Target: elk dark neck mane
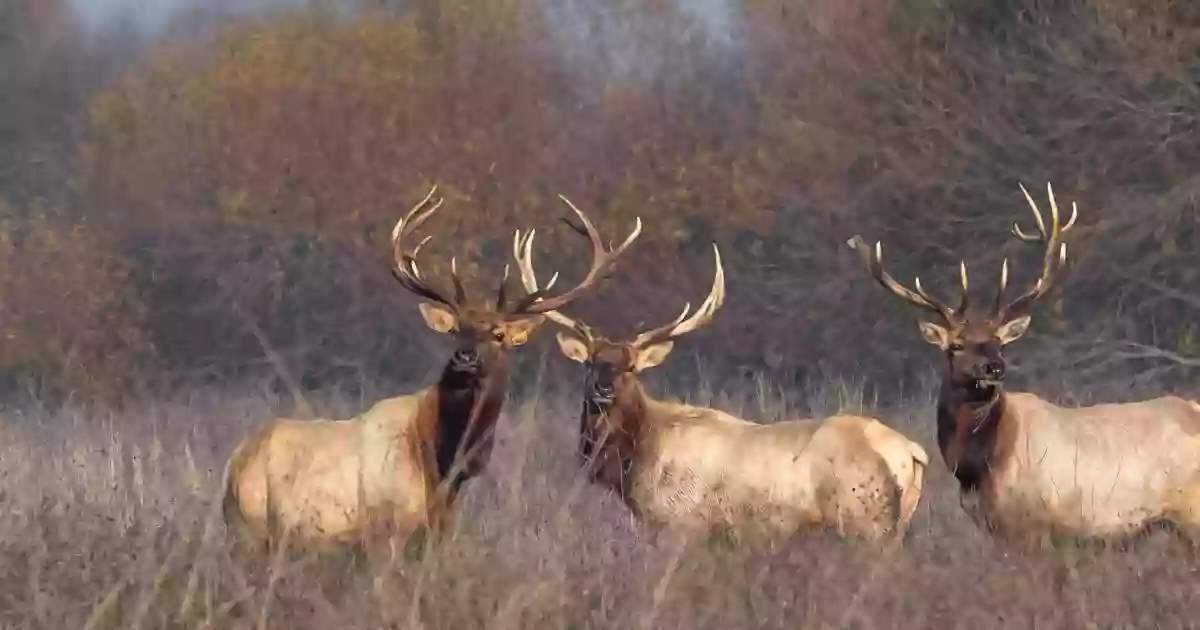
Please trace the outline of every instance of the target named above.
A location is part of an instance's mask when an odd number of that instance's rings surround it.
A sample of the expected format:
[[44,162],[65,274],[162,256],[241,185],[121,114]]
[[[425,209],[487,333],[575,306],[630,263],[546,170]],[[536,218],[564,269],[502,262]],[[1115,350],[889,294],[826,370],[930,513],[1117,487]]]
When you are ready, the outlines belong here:
[[627,502],[631,486],[630,472],[638,444],[643,437],[648,400],[644,389],[637,377],[631,374],[624,374],[615,385],[614,400],[610,405],[598,405],[589,398],[584,401],[581,417],[581,433],[579,453],[592,480],[617,492]]
[[979,387],[973,383],[969,384],[956,383],[948,376],[942,385],[939,397],[937,431],[938,444],[944,460],[960,483],[961,491],[976,492],[990,473],[994,459],[997,455],[1000,430],[1007,403],[1003,390],[1000,386]]
[[456,456],[461,455],[467,458],[451,481],[449,491],[456,494],[464,483],[480,473],[491,455],[494,430],[504,400],[509,368],[506,359],[500,358],[493,363],[485,376],[459,371],[448,364],[433,390],[434,408],[436,426],[432,432],[439,481],[445,482],[452,474]]

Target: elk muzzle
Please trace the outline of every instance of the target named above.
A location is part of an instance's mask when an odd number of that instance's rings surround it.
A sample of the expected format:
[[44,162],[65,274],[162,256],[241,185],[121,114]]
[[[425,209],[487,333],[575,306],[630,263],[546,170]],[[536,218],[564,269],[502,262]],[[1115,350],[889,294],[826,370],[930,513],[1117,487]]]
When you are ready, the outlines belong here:
[[478,373],[482,366],[482,360],[480,354],[476,348],[472,347],[464,347],[456,350],[451,358],[452,367],[456,371],[468,373]]
[[997,384],[1003,381],[1005,375],[1006,367],[1003,361],[990,361],[983,368],[985,379]]
[[1002,353],[1002,345],[997,341],[973,342],[969,340],[947,352],[954,382],[979,390],[988,390],[1003,385],[1007,372],[1007,362]]
[[596,382],[591,386],[590,397],[590,401],[594,404],[600,406],[610,406],[615,400],[615,388],[612,383],[600,382]]
[[1006,375],[1006,363],[1003,358],[987,357],[973,357],[965,361],[961,359],[955,362],[955,371],[961,375],[962,381],[981,389],[986,389],[1002,385]]

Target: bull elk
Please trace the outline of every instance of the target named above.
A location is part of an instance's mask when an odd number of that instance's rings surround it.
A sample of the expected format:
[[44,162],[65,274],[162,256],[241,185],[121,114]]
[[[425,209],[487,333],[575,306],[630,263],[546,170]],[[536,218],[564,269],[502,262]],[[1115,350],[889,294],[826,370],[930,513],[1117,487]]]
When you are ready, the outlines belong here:
[[1047,186],[1051,216],[1049,231],[1034,199],[1020,186],[1036,220],[1038,234],[1028,234],[1014,222],[1011,233],[1023,242],[1045,246],[1041,275],[1029,290],[1010,302],[1005,300],[1009,260],[1003,262],[994,302],[986,314],[970,313],[966,264],[960,263],[961,298],[954,309],[931,296],[916,279],[915,292],[901,285],[884,270],[879,242],[872,251],[858,235],[847,242],[859,253],[873,278],[895,296],[933,315],[936,321],[921,321],[919,327],[925,341],[941,349],[947,361],[937,405],[937,441],[946,465],[958,480],[963,507],[976,524],[1000,538],[1038,538],[1063,535],[1077,539],[1110,540],[1127,538],[1155,523],[1169,523],[1194,538],[1200,534],[1200,405],[1174,396],[1130,403],[1064,408],[1031,394],[1004,391],[1007,363],[1002,349],[1022,336],[1030,325],[1029,307],[1048,292],[1066,264],[1067,248],[1061,237],[1075,224],[1078,209],[1073,202],[1071,218],[1062,226],[1052,188]]
[[[620,343],[604,338],[587,325],[550,309],[543,313],[565,329],[556,336],[564,356],[587,366],[578,453],[591,482],[615,492],[639,520],[653,528],[668,527],[694,531],[725,531],[739,537],[753,532],[773,536],[830,528],[874,540],[902,539],[917,506],[928,456],[922,447],[875,420],[846,414],[821,420],[792,420],[761,426],[716,409],[656,400],[646,393],[638,375],[666,360],[676,339],[708,324],[725,300],[725,278],[718,247],[714,244],[716,271],[709,295],[692,316],[688,305],[675,320]],[[522,282],[529,292],[539,292],[531,258],[533,233],[515,243]]]
[[440,534],[465,483],[482,472],[492,451],[492,436],[504,399],[508,374],[508,349],[524,344],[544,319],[543,313],[565,306],[585,294],[641,232],[641,219],[620,247],[610,251],[585,215],[571,205],[585,226],[593,247],[591,269],[576,287],[553,297],[537,291],[514,300],[505,295],[508,265],[493,304],[469,305],[455,263],[451,261],[452,296],[433,288],[422,275],[416,259],[428,236],[409,251],[403,242],[443,204],[434,186],[426,197],[399,220],[392,233],[393,275],[403,288],[426,300],[418,305],[425,322],[434,331],[451,335],[457,346],[437,382],[417,392],[380,401],[355,418],[332,420],[273,419],[255,430],[234,449],[226,469],[225,515],[253,540],[266,545],[283,532],[299,545],[323,547],[357,545],[383,539],[395,542],[422,530]]

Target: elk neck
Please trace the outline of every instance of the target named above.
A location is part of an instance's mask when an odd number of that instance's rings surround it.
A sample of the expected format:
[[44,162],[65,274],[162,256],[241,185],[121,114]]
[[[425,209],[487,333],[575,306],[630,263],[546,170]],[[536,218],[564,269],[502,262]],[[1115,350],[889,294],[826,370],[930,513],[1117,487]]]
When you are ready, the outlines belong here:
[[644,389],[636,375],[628,373],[621,376],[615,384],[613,402],[607,405],[598,405],[588,397],[584,401],[581,416],[581,432],[578,452],[584,466],[592,481],[618,492],[623,499],[628,500],[631,483],[631,472],[637,447],[644,436],[648,398]]
[[[450,491],[456,493],[466,481],[480,474],[490,457],[494,431],[505,396],[509,368],[507,357],[502,355],[489,364],[485,374],[457,371],[452,364],[447,364],[429,399],[429,411],[435,424],[432,432],[438,477],[440,482],[450,481]],[[466,457],[455,472],[454,465],[457,457]]]
[[958,480],[962,492],[974,492],[979,490],[993,469],[1000,450],[1001,432],[1007,406],[1006,395],[1000,385],[983,388],[970,384],[960,384],[947,377],[942,385],[939,397],[937,420],[937,439],[944,461]]

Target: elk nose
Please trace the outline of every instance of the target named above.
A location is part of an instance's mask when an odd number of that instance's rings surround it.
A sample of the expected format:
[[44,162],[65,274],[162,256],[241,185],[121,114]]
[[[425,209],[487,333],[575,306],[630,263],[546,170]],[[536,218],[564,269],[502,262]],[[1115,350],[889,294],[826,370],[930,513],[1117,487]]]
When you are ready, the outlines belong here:
[[474,348],[457,349],[452,357],[455,364],[468,366],[478,363],[479,357],[478,353]]
[[985,371],[986,375],[989,379],[998,380],[1004,377],[1005,371],[1005,365],[1001,362],[989,362],[985,367]]

